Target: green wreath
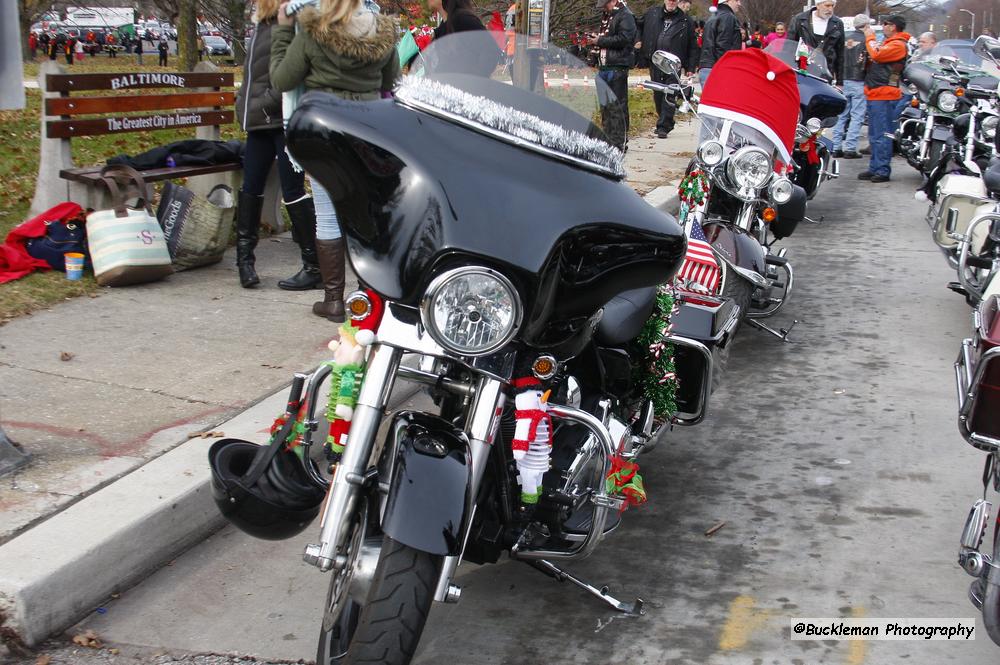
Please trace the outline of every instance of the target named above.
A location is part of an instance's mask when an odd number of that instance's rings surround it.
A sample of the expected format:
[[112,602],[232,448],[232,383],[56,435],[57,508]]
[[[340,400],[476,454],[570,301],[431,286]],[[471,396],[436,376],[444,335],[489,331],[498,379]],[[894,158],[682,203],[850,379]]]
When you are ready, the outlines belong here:
[[661,421],[668,420],[676,410],[676,392],[678,384],[674,359],[674,346],[665,341],[676,302],[673,291],[669,286],[663,285],[658,288],[653,311],[636,340],[639,349],[639,362],[633,366],[633,384],[639,387],[648,400],[652,400],[655,417]]

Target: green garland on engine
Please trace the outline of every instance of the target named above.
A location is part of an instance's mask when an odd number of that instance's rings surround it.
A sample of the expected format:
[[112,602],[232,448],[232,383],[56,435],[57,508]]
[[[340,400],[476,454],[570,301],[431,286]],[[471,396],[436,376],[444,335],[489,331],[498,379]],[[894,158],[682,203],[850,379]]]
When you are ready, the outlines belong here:
[[636,340],[640,348],[640,361],[633,366],[633,384],[640,388],[648,399],[652,401],[655,417],[661,421],[669,419],[676,410],[676,392],[678,384],[674,359],[674,346],[665,340],[675,305],[675,300],[672,289],[667,286],[662,286],[657,289],[656,301],[653,311]]

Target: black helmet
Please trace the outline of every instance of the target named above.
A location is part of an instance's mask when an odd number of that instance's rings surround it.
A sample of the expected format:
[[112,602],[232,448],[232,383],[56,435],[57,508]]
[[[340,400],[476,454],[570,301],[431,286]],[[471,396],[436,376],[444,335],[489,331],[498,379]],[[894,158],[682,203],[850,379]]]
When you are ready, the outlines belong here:
[[212,487],[213,497],[222,514],[238,528],[254,537],[271,540],[280,540],[292,537],[303,531],[316,516],[325,495],[325,489],[310,478],[297,455],[286,450],[285,445],[260,446],[237,439],[222,439],[213,444],[208,453],[212,474]]

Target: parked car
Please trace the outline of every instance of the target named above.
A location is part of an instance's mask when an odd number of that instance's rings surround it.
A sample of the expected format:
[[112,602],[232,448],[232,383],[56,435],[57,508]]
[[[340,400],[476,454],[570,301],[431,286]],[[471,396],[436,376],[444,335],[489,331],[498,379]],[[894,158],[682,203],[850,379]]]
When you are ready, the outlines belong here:
[[204,53],[209,56],[216,55],[223,55],[232,56],[232,50],[230,46],[222,37],[210,35],[203,36],[204,48]]

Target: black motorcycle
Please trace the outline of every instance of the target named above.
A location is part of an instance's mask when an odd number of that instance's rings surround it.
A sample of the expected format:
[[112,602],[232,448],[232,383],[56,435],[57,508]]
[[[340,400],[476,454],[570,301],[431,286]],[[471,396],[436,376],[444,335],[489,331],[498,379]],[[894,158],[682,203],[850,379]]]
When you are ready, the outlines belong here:
[[[666,330],[671,308],[661,285],[670,284],[685,255],[686,237],[674,219],[649,206],[623,181],[622,155],[595,124],[594,84],[558,92],[559,101],[470,71],[468,63],[484,61],[483,34],[465,32],[434,41],[392,100],[361,104],[318,92],[305,95],[287,130],[291,154],[332,194],[354,271],[365,289],[347,299],[353,323],[372,333],[355,337],[368,347],[345,446],[328,478],[311,455],[320,387],[337,369],[327,365],[294,383],[286,419],[267,449],[236,441],[218,442],[211,455],[216,502],[233,523],[259,537],[286,538],[304,529],[323,507],[319,541],[306,549],[305,561],[332,575],[321,630],[317,662],[407,664],[414,653],[433,601],[458,602],[462,590],[453,582],[459,562],[495,563],[506,553],[561,581],[567,579],[618,610],[639,615],[643,601],[626,603],[562,570],[557,563],[586,557],[622,520],[625,504],[642,498],[633,460],[655,441],[658,426],[676,417],[658,410],[646,387],[651,359],[676,352],[676,370],[654,378],[680,381],[698,394],[677,393],[678,410],[696,409],[687,420],[700,420],[711,382],[712,355],[703,344]],[[425,384],[438,412],[403,411],[383,418],[389,394],[398,379]],[[300,458],[283,446],[301,412]]]
[[796,133],[796,141],[792,156],[794,163],[793,182],[804,189],[809,200],[815,197],[823,182],[839,177],[839,161],[833,157],[831,143],[823,135],[825,129],[835,127],[839,115],[846,109],[847,100],[830,82],[832,78],[822,49],[813,49],[802,55],[798,54],[798,42],[786,39],[775,41],[764,50],[796,71],[800,100],[800,115]]

